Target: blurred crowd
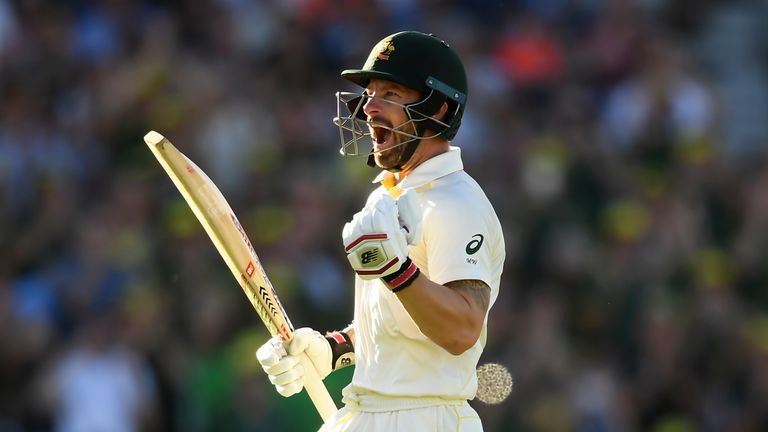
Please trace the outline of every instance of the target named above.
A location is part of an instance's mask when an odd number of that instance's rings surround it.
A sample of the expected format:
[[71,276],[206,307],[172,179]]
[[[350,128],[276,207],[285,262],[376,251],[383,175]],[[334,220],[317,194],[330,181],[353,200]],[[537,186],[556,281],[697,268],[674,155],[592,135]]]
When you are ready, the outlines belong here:
[[[466,169],[485,188],[503,223],[508,251],[500,295],[490,314],[488,345],[481,361],[504,363],[515,379],[513,394],[499,406],[473,402],[489,431],[768,431],[768,33],[768,4],[760,0],[67,0],[0,0],[0,431],[312,431],[320,423],[307,398],[280,399],[261,373],[253,352],[269,337],[190,211],[141,140],[151,128],[166,135],[220,186],[243,223],[295,325],[337,330],[352,318],[352,277],[341,246],[340,228],[362,205],[376,173],[361,159],[339,157],[333,93],[354,88],[338,76],[341,69],[361,66],[370,48],[385,35],[404,28],[433,32],[450,43],[464,59],[470,81],[469,103],[455,144],[462,148]],[[347,369],[328,379],[335,398],[351,375]]]

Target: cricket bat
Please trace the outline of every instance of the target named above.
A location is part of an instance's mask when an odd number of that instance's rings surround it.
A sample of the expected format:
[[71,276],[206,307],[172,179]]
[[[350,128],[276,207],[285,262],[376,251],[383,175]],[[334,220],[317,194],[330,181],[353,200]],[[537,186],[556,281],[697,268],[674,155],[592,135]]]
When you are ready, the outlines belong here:
[[[202,170],[183,154],[166,138],[158,132],[150,131],[145,135],[144,140],[168,175],[181,193],[203,227],[267,328],[273,336],[279,335],[284,341],[291,341],[294,329],[277,296],[242,226],[228,203],[218,188]],[[328,419],[337,409],[333,400],[306,354],[302,353],[300,361],[304,369],[304,386],[311,400],[324,421]]]

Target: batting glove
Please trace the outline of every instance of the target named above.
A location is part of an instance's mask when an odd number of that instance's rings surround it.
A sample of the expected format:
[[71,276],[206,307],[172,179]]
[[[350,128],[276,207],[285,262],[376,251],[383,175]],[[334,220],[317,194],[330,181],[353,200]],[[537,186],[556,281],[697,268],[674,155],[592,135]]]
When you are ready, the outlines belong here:
[[399,205],[387,194],[381,194],[370,202],[344,226],[342,236],[348,259],[352,267],[361,278],[368,280],[382,278],[394,292],[406,287],[418,276],[419,270],[408,256],[408,243],[417,244],[421,231],[421,213],[415,193],[411,192],[401,196],[403,212],[398,211]]
[[408,245],[417,245],[420,241],[422,230],[422,213],[420,204],[417,193],[412,189],[408,189],[396,200],[398,220],[405,233]]
[[256,357],[273,385],[282,396],[287,397],[300,392],[304,385],[304,371],[297,356],[305,352],[321,379],[325,378],[331,371],[354,363],[354,348],[349,336],[343,332],[333,332],[323,336],[318,332],[310,328],[300,328],[294,332],[293,337],[290,343],[285,343],[280,337],[274,337],[257,350]]
[[268,376],[270,381],[282,396],[287,397],[300,392],[304,386],[304,370],[297,356],[303,352],[306,353],[321,379],[325,378],[332,370],[332,351],[328,340],[318,332],[310,328],[300,328],[295,331],[290,342],[286,343],[280,337],[274,337],[258,349],[256,353],[257,359]]

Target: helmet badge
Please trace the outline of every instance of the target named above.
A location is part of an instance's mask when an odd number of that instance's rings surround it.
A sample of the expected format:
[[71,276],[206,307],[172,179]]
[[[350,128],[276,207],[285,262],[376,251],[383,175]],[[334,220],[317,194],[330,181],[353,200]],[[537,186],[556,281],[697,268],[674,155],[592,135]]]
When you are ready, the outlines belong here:
[[377,55],[376,53],[376,58],[382,60],[389,60],[391,54],[395,51],[395,47],[392,43],[391,38],[386,38],[379,43],[376,49]]

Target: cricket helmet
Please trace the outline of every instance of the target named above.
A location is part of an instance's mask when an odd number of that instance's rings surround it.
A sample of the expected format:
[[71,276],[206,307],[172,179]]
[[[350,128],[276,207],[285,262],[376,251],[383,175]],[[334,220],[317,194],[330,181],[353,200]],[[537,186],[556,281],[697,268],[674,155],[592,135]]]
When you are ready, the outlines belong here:
[[[424,97],[419,101],[403,106],[421,136],[426,129],[436,132],[432,137],[440,136],[451,141],[458,131],[467,99],[468,88],[465,70],[461,60],[449,44],[433,35],[415,31],[403,31],[387,36],[375,45],[361,69],[350,69],[342,71],[341,76],[365,89],[372,79],[383,79],[395,82],[421,92]],[[345,98],[336,93],[340,106],[345,104],[351,115],[343,118],[340,113],[333,121],[342,129],[346,119],[366,120],[361,108],[366,97],[359,95]],[[445,101],[449,105],[446,117],[441,121],[430,118],[440,110]],[[418,144],[418,138],[414,143],[406,159],[410,157]],[[342,135],[342,154],[350,154],[345,151],[345,142],[349,144]],[[347,131],[355,134],[354,127],[346,127]]]

